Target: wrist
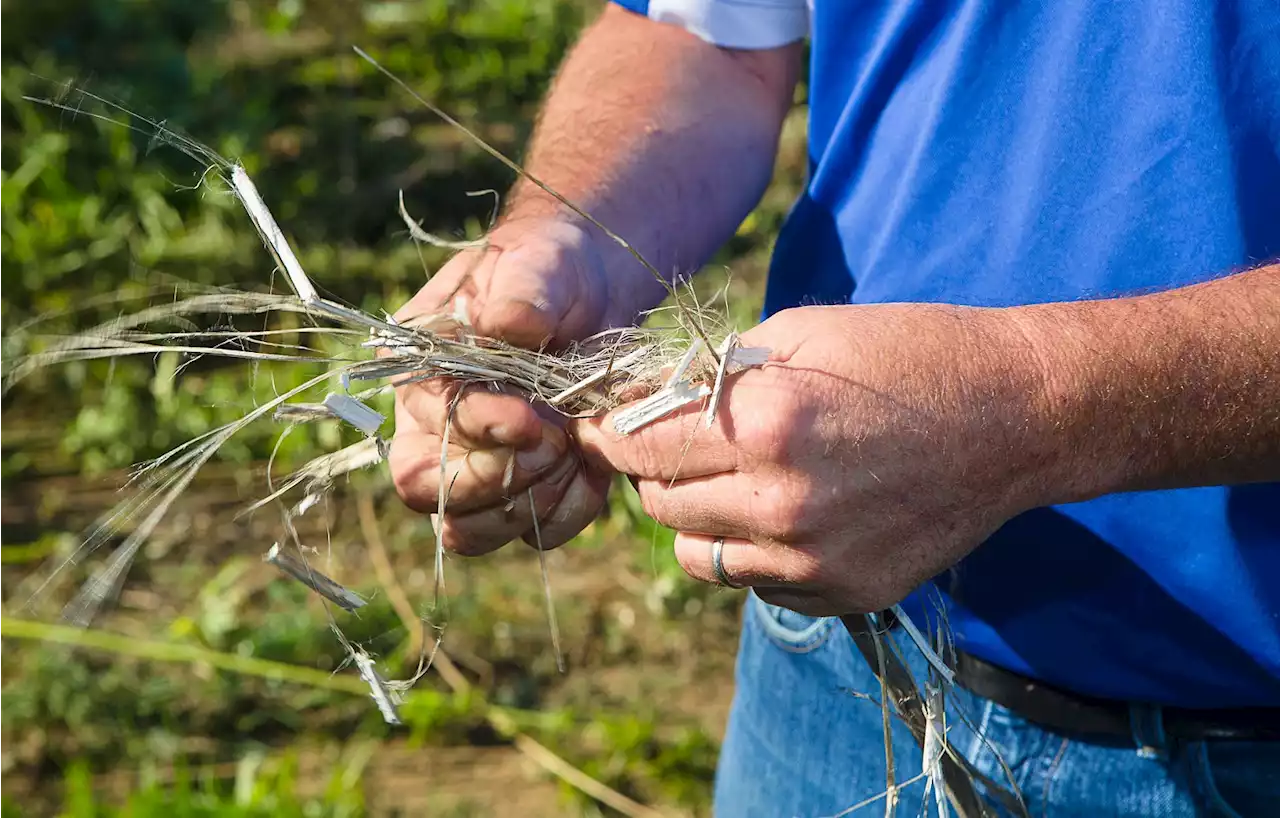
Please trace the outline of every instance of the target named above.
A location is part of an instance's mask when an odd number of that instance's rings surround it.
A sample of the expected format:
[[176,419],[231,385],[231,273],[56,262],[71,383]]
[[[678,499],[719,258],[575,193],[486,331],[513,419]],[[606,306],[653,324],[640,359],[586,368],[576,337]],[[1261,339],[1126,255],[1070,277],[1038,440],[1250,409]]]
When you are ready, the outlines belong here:
[[512,222],[549,221],[580,225],[584,222],[579,215],[557,198],[527,179],[521,177],[509,191],[503,207],[500,223]]
[[1098,346],[1088,338],[1086,328],[1065,305],[1044,305],[1000,310],[1021,349],[1020,359],[1031,392],[1027,395],[1028,449],[1036,466],[1031,488],[1032,507],[1079,502],[1123,488],[1131,467],[1127,442],[1115,439],[1114,430],[1128,421],[1110,398],[1122,391],[1099,356]]

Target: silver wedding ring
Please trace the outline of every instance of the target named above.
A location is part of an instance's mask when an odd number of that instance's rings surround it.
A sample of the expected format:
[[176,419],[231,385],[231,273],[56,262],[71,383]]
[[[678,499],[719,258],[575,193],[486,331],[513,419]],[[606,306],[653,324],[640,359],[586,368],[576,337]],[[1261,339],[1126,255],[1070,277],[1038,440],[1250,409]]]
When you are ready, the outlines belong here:
[[716,580],[720,585],[731,588],[737,588],[741,587],[731,581],[726,572],[723,563],[723,557],[724,537],[718,537],[713,540],[711,558],[713,572]]

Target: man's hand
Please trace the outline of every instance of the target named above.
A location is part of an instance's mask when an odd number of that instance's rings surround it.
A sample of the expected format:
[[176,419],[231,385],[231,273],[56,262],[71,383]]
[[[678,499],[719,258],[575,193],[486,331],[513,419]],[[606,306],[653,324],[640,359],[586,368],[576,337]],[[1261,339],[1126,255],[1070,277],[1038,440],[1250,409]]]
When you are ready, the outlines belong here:
[[[533,519],[528,490],[532,489],[544,547],[562,545],[590,522],[603,504],[609,475],[586,471],[563,430],[564,422],[551,412],[541,414],[522,396],[500,394],[480,387],[467,387],[459,398],[459,382],[435,379],[398,387],[395,410],[396,429],[390,456],[391,473],[402,500],[417,512],[435,513],[440,490],[441,437],[450,406],[454,405],[447,459],[447,508],[442,524],[445,546],[462,554],[483,554],[521,536],[532,542]],[[609,291],[594,244],[582,230],[562,222],[540,219],[505,223],[490,236],[490,247],[457,255],[395,315],[401,323],[417,315],[452,312],[457,295],[465,296],[470,318],[478,333],[530,348],[556,347],[596,332],[604,322]]]
[[[683,30],[610,5],[604,8],[561,66],[526,153],[526,169],[628,241],[668,281],[700,267],[733,232],[757,202],[769,182],[778,139],[804,59],[800,41],[774,49],[720,49]],[[493,234],[493,249],[458,257],[400,312],[451,310],[450,292],[471,275],[464,288],[477,330],[528,346],[552,345],[629,322],[667,295],[659,280],[626,251],[574,217],[562,203],[525,178],[506,196],[504,220]],[[463,553],[484,553],[531,531],[526,489],[533,486],[544,545],[561,544],[584,526],[601,505],[607,478],[581,468],[552,414],[541,416],[524,400],[470,390],[459,403],[450,436],[450,464],[466,464],[451,490],[444,528],[445,545]],[[440,436],[454,388],[441,383],[403,388],[398,396],[391,469],[402,498],[417,511],[435,512],[439,489]],[[513,449],[520,457],[508,486],[504,475]]]
[[658,521],[678,530],[676,556],[691,576],[712,583],[711,542],[724,536],[723,565],[733,584],[751,585],[768,601],[814,615],[875,611],[894,604],[925,580],[954,564],[1012,516],[1035,507],[1079,501],[1114,492],[1280,480],[1280,264],[1197,285],[1139,297],[990,309],[921,304],[798,308],[779,313],[743,336],[744,344],[771,347],[773,363],[730,379],[713,428],[703,431],[697,406],[623,438],[613,432],[609,419],[578,424],[575,433],[587,454],[635,477],[646,508]]
[[645,508],[655,520],[677,530],[676,557],[693,578],[715,583],[711,560],[712,539],[724,536],[723,567],[733,584],[753,586],[763,599],[806,613],[826,615],[879,610],[900,600],[914,587],[959,559],[1003,522],[1036,503],[1040,457],[1031,445],[1032,402],[1041,394],[1034,360],[1017,330],[1005,331],[985,311],[941,306],[808,307],[783,311],[742,336],[744,345],[771,347],[771,363],[729,379],[713,427],[704,431],[698,406],[621,438],[612,429],[609,419],[578,424],[575,431],[587,453],[634,477]]

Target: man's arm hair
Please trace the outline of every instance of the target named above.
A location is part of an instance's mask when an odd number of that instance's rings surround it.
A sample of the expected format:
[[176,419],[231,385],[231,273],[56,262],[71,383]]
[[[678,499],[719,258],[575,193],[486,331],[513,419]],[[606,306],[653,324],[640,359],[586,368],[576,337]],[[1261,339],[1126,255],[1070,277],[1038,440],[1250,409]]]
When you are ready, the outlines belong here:
[[[611,5],[590,25],[566,59],[542,108],[525,168],[633,245],[668,278],[693,273],[726,241],[762,195],[771,177],[781,126],[790,106],[801,62],[801,43],[774,49],[753,51],[720,49],[675,26],[658,23]],[[649,272],[601,234],[596,237],[610,275],[610,323],[628,323],[638,311],[656,305],[666,293]],[[531,183],[518,183],[506,207],[504,221],[555,216],[582,221]]]
[[1280,480],[1280,263],[1198,284],[1138,297],[1012,308],[1046,377],[1042,408],[1061,468],[1054,481],[1061,491],[1055,503],[1084,499],[1106,493]]

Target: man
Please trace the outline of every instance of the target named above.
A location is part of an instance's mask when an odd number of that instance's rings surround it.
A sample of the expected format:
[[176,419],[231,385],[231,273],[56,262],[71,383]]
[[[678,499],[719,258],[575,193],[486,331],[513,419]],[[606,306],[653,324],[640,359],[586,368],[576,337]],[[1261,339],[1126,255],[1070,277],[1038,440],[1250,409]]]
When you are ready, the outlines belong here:
[[[862,2],[783,0],[631,0],[605,10],[568,57],[544,108],[528,162],[532,171],[629,241],[668,275],[695,270],[734,229],[764,190],[808,36],[811,43],[809,182],[777,241],[763,320],[743,340],[771,350],[771,365],[735,377],[712,429],[699,430],[696,407],[622,439],[605,420],[567,427],[515,397],[469,390],[458,404],[450,442],[471,455],[451,491],[444,542],[457,553],[480,554],[530,534],[535,512],[547,545],[565,543],[599,511],[612,469],[632,475],[653,518],[677,530],[676,557],[695,579],[749,588],[735,699],[716,785],[717,815],[831,815],[885,789],[879,705],[852,694],[879,692],[833,615],[880,610],[901,600],[917,624],[937,626],[935,604],[945,611],[961,655],[959,685],[948,709],[952,744],[1039,815],[1280,815],[1280,444],[1280,266],[1266,263],[1280,256],[1280,13],[1273,0],[1137,0],[1128,3]],[[517,185],[488,250],[455,258],[404,310],[434,310],[461,282],[479,330],[528,345],[559,344],[632,320],[664,291],[625,251],[534,187]],[[436,509],[439,439],[450,385],[402,388],[391,463],[402,498],[422,512]],[[899,783],[920,771],[919,753],[900,724],[894,727]],[[899,792],[901,814],[920,814],[922,782]],[[535,508],[505,503],[531,486]],[[518,464],[509,488],[502,481],[512,449]]]

